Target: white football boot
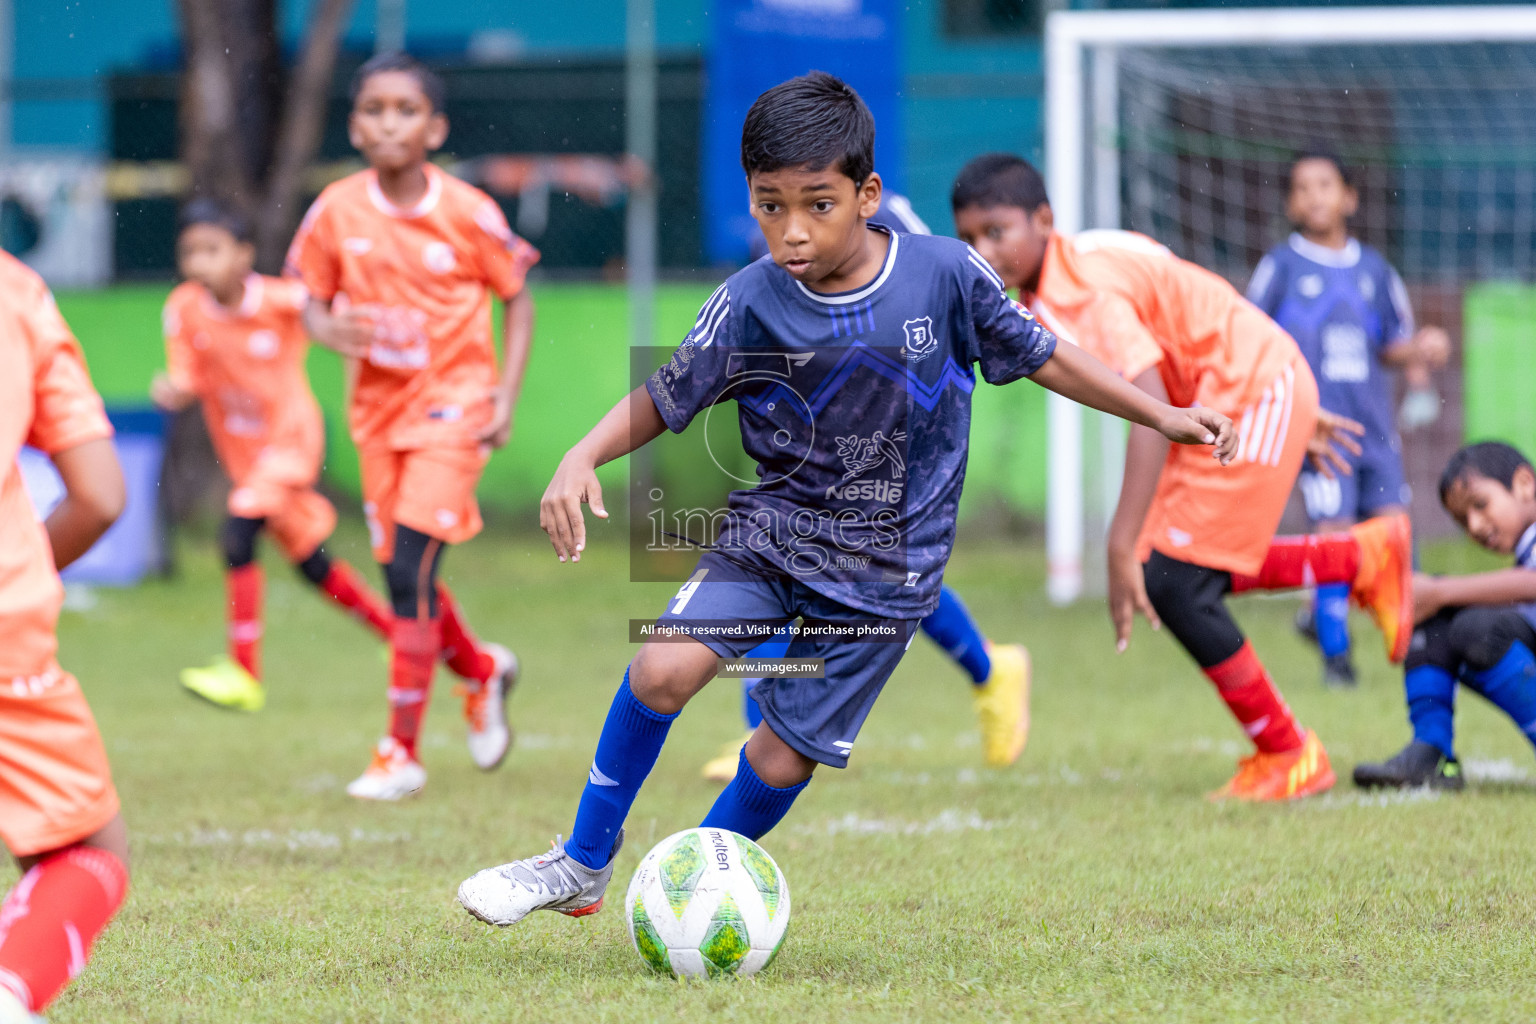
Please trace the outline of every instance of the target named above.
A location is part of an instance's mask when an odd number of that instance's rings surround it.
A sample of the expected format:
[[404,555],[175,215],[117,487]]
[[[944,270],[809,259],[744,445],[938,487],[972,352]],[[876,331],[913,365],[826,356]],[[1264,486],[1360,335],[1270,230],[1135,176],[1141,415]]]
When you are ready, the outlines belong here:
[[601,869],[593,870],[569,857],[558,836],[548,853],[479,871],[461,884],[456,899],[472,916],[486,923],[504,927],[516,923],[535,910],[546,909],[574,917],[588,916],[601,910],[605,891],[612,875],[617,853],[623,844],[624,832],[620,829],[609,863]]
[[370,765],[364,773],[346,787],[347,795],[361,799],[383,801],[396,801],[420,791],[425,786],[426,774],[424,767],[393,737],[386,736],[379,742]]
[[505,646],[486,642],[483,649],[493,657],[495,667],[491,678],[482,684],[465,681],[455,690],[462,696],[467,727],[467,744],[474,763],[482,770],[491,771],[500,765],[510,748],[513,737],[506,710],[508,695],[517,682],[520,666],[517,656]]

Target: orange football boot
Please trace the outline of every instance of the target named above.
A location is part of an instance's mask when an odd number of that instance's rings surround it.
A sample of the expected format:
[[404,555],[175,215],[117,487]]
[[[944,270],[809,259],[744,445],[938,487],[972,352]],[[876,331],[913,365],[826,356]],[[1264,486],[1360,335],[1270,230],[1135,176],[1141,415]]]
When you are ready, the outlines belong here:
[[1352,584],[1351,596],[1358,606],[1370,613],[1383,633],[1390,663],[1401,663],[1406,655],[1414,626],[1414,606],[1412,590],[1412,537],[1410,521],[1405,514],[1371,518],[1350,528],[1360,547],[1360,567]]
[[1313,731],[1305,732],[1303,747],[1279,753],[1258,752],[1240,761],[1237,773],[1220,789],[1209,795],[1212,800],[1236,799],[1257,802],[1274,802],[1295,799],[1327,791],[1335,784],[1336,778],[1325,750]]

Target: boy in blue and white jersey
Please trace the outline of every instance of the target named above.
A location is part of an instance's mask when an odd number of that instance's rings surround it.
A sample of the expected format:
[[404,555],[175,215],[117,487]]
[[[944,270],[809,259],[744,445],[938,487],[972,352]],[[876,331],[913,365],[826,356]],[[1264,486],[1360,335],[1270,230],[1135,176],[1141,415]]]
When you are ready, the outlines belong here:
[[[1404,410],[1436,404],[1430,382],[1430,372],[1445,365],[1450,350],[1446,333],[1436,326],[1417,329],[1402,279],[1380,253],[1349,235],[1348,220],[1358,208],[1358,197],[1338,156],[1311,152],[1294,159],[1289,176],[1287,215],[1296,230],[1262,259],[1251,278],[1247,297],[1279,323],[1297,342],[1318,382],[1321,407],[1364,425],[1360,454],[1349,456],[1351,473],[1329,477],[1308,466],[1299,481],[1314,532],[1334,532],[1364,519],[1406,512],[1410,497],[1404,475],[1389,370],[1404,370],[1410,398]],[[1331,686],[1353,686],[1355,681],[1347,623],[1350,590],[1347,583],[1317,586],[1310,617],[1304,613],[1299,625],[1316,639],[1324,656],[1324,683]]]
[[[972,698],[981,736],[984,761],[1000,769],[1016,762],[1028,741],[1031,665],[1028,650],[1021,644],[994,644],[986,638],[956,591],[944,585],[937,608],[921,620],[920,628],[972,681]],[[891,191],[882,191],[879,207],[865,224],[889,229],[893,233],[931,235],[931,230],[918,216],[905,196]],[[738,771],[740,739],[727,744],[701,768],[701,775],[707,782],[729,783]],[[775,659],[785,657],[794,627],[788,626],[745,656],[749,659]],[[752,692],[762,680],[756,677],[742,678],[743,715],[748,735],[760,725],[762,716]],[[769,256],[767,239],[759,231],[749,247],[753,261]]]
[[1405,693],[1413,737],[1407,746],[1384,762],[1358,764],[1353,779],[1361,787],[1426,787],[1459,791],[1466,783],[1454,750],[1454,716],[1457,691],[1464,684],[1508,716],[1531,743],[1536,744],[1536,470],[1522,452],[1503,442],[1482,442],[1463,447],[1452,456],[1442,474],[1438,489],[1443,506],[1474,541],[1491,551],[1513,557],[1513,567],[1460,576],[1414,576],[1416,626],[1405,662]]
[[866,225],[879,203],[882,183],[873,169],[874,120],[856,92],[831,75],[815,72],[768,90],[753,104],[744,124],[742,154],[754,212],[774,258],[747,266],[717,290],[670,361],[610,411],[564,458],[541,503],[541,521],[561,559],[579,560],[585,538],[582,503],[606,518],[595,470],[727,399],[737,400],[744,449],[758,462],[759,486],[732,493],[718,538],[658,621],[658,634],[633,658],[607,715],[569,839],[542,855],[481,871],[459,886],[459,902],[478,919],[506,926],[541,908],[579,917],[599,910],[623,836],[623,822],[678,713],[716,674],[719,659],[739,657],[797,617],[813,628],[789,645],[790,660],[824,660],[824,678],[768,679],[754,691],[764,719],[742,750],[737,773],[704,818],[704,825],[759,838],[783,817],[819,763],[843,768],[866,715],[924,617],[935,609],[951,547],[967,454],[970,402],[977,366],[996,385],[1026,377],[1079,402],[1146,424],[1179,443],[1216,444],[1215,458],[1229,462],[1236,442],[1231,422],[1211,409],[1176,409],[1137,390],[1073,345],[1062,345],[1004,291],[999,278],[972,249],[955,239],[899,234]]

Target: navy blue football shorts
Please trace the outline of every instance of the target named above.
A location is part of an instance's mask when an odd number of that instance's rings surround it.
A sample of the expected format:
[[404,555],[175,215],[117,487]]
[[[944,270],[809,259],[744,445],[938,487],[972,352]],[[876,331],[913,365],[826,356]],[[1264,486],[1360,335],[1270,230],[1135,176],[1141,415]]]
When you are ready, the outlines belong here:
[[807,758],[835,768],[845,767],[857,735],[876,699],[914,638],[920,620],[886,619],[857,610],[819,594],[792,577],[758,573],[715,552],[705,553],[687,582],[669,602],[657,624],[660,629],[693,637],[723,658],[740,658],[796,618],[802,621],[784,656],[786,660],[821,659],[825,661],[825,678],[762,678],[751,692],[770,728],[780,739]]
[[1354,472],[1347,477],[1336,472],[1332,480],[1311,469],[1310,464],[1301,473],[1299,483],[1308,517],[1314,524],[1339,519],[1357,520],[1369,518],[1388,506],[1409,506],[1412,492],[1406,482],[1400,452],[1394,443],[1378,439],[1362,440],[1363,451],[1360,456],[1345,455]]

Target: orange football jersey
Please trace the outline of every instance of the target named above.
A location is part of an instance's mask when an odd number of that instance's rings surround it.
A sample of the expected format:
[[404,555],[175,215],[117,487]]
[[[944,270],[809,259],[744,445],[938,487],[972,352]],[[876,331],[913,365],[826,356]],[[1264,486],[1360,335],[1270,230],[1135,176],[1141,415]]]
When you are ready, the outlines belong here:
[[30,501],[18,464],[19,450],[25,443],[52,455],[88,441],[113,436],[102,402],[89,379],[82,353],[41,278],[10,255],[0,252],[0,688],[51,684],[56,649],[55,628],[63,594],[47,536]]
[[244,484],[260,459],[270,466],[280,463],[287,486],[308,486],[318,478],[324,451],[323,419],[309,384],[305,364],[308,344],[301,316],[308,295],[297,282],[252,274],[247,278],[241,306],[234,311],[222,307],[202,285],[187,281],[173,290],[166,303],[163,316],[168,374],[177,387],[198,395],[216,452],[234,484]]
[[1205,405],[1235,418],[1257,403],[1300,352],[1294,341],[1220,276],[1181,259],[1148,237],[1126,231],[1088,231],[1075,236],[1053,235],[1049,241],[1037,293],[1023,300],[1057,335],[1083,347],[1128,380],[1158,366],[1171,403],[1177,406]]
[[359,448],[405,450],[437,446],[466,447],[489,417],[496,370],[489,292],[507,300],[523,289],[526,272],[540,259],[538,251],[512,233],[498,205],[481,191],[428,164],[428,189],[422,200],[409,210],[393,205],[383,193],[374,171],[358,172],[327,187],[308,212],[288,252],[287,272],[300,278],[313,296],[332,303],[332,310],[359,309],[375,326],[370,352],[356,367],[351,400],[351,432]]

